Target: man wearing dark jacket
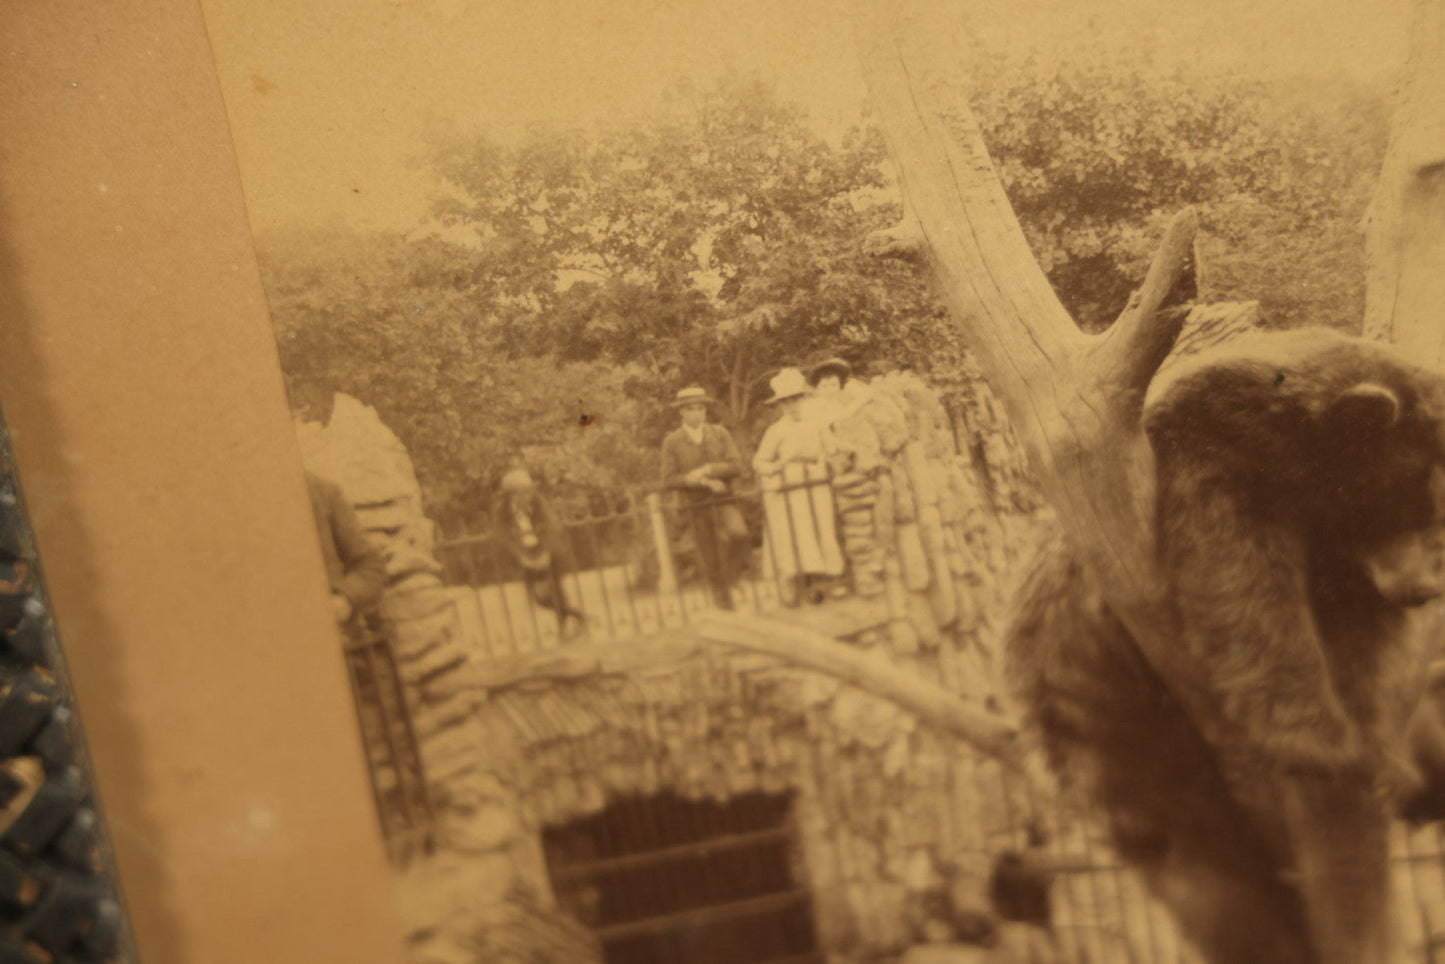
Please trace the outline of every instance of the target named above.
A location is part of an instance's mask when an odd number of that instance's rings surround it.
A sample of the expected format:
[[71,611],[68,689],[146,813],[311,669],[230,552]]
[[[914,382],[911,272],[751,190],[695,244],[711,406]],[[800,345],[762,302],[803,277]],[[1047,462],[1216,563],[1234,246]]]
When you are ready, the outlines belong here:
[[386,566],[384,555],[368,539],[351,505],[335,483],[308,472],[306,478],[326,570],[332,593],[333,611],[339,625],[349,626],[379,601],[385,584]]
[[729,499],[731,483],[743,470],[743,463],[731,435],[723,427],[707,423],[707,407],[711,401],[704,389],[694,386],[679,390],[672,405],[681,412],[682,425],[664,438],[661,454],[662,486],[679,492],[690,524],[701,570],[712,590],[715,603],[721,608],[732,609],[731,587],[735,577],[733,559],[746,533],[739,510]]

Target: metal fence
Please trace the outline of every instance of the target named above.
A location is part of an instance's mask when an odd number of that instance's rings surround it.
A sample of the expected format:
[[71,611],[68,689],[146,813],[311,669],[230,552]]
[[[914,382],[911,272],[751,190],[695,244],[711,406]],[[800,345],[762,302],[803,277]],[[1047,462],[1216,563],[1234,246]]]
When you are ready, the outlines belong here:
[[[1199,954],[1181,935],[1171,912],[1151,896],[1139,875],[1116,857],[1097,813],[1056,802],[1028,801],[1028,806],[1009,813],[1007,838],[979,844],[983,848],[1005,846],[1025,851],[1036,831],[1041,830],[1046,841],[1038,851],[1056,871],[1051,891],[1054,936],[1053,951],[1037,960],[1071,964],[1204,964]],[[1438,825],[1413,828],[1399,821],[1391,830],[1392,912],[1406,960],[1420,964],[1445,964],[1445,830]],[[1001,807],[1016,806],[1027,792],[1007,777],[1000,781],[994,775],[980,781],[977,770],[962,784],[974,800],[996,800]]]
[[[562,547],[552,572],[529,572],[513,557],[496,529],[478,531],[459,524],[442,530],[436,550],[466,636],[481,657],[503,657],[547,650],[572,642],[605,642],[645,636],[685,626],[701,613],[722,607],[763,612],[852,593],[840,522],[831,505],[831,480],[823,476],[802,482],[693,500],[674,492],[625,493],[615,510],[561,519]],[[581,611],[585,621],[563,619],[568,609]],[[832,557],[820,565],[819,555]]]
[[1415,829],[1400,825],[1396,827],[1392,843],[1396,908],[1406,947],[1412,960],[1428,964],[1445,964],[1445,831],[1438,825]]
[[[571,644],[619,641],[679,628],[721,605],[760,612],[805,605],[853,592],[849,568],[842,575],[813,572],[803,585],[794,579],[808,542],[829,531],[848,560],[840,519],[819,501],[791,497],[827,488],[832,482],[822,478],[766,490],[753,487],[715,498],[687,502],[675,492],[621,493],[612,509],[561,519],[564,547],[556,574],[568,605],[587,615],[579,628],[566,632],[555,599],[550,604],[495,532],[458,525],[443,530],[436,549],[466,637],[480,658],[497,658],[546,651]],[[1091,813],[1058,812],[1047,845],[1061,870],[1054,888],[1058,929],[1054,959],[1082,964],[1195,964],[1199,956],[1179,937],[1169,912],[1148,896],[1140,880],[1113,856]],[[1438,826],[1412,830],[1400,824],[1392,832],[1392,864],[1397,918],[1410,961],[1445,964],[1445,834]],[[729,556],[726,602],[713,590],[697,536],[700,519],[709,518],[715,531],[738,533],[736,552]],[[978,796],[998,791],[991,779],[971,788]],[[1026,829],[1016,825],[1010,836],[1022,846]]]

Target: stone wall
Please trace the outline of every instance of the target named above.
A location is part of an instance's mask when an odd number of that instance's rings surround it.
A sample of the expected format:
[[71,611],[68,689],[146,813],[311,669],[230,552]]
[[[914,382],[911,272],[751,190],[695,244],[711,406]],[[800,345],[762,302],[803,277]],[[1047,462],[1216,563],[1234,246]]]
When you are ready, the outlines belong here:
[[[492,691],[476,712],[487,749],[488,780],[475,800],[466,860],[489,884],[474,891],[455,923],[468,926],[469,947],[487,949],[481,956],[451,959],[424,955],[437,938],[430,932],[417,934],[418,961],[471,960],[502,964],[583,964],[600,960],[598,949],[560,912],[550,884],[541,842],[544,829],[595,815],[617,799],[671,792],[687,799],[720,801],[756,792],[791,795],[801,880],[811,891],[818,938],[830,964],[880,964],[893,961],[918,940],[926,904],[946,893],[953,904],[987,913],[986,879],[997,854],[1025,846],[1020,787],[1010,785],[995,763],[925,726],[890,703],[821,675],[780,665],[768,658],[686,648],[634,670],[554,678],[544,671]],[[1050,854],[1076,869],[1055,885],[1055,920],[1065,961],[1159,960],[1188,961],[1165,915],[1145,898],[1137,880],[1118,868],[1087,822],[1064,810],[1045,807]],[[493,921],[524,907],[535,926],[508,930]],[[861,647],[886,651],[892,646],[881,628],[856,640]]]
[[[534,684],[499,692],[479,708],[478,719],[486,730],[497,799],[494,822],[529,892],[551,893],[540,856],[532,852],[543,828],[595,814],[617,797],[653,795],[668,789],[686,798],[722,800],[756,791],[792,794],[806,883],[812,890],[820,939],[839,961],[864,961],[898,952],[912,941],[910,922],[924,893],[944,886],[944,868],[977,873],[978,899],[989,856],[1009,838],[1009,816],[997,792],[1001,780],[993,765],[976,761],[952,741],[927,730],[890,704],[815,674],[721,652],[628,675]],[[884,645],[876,635],[861,645]]]
[[[468,651],[462,644],[461,627],[434,554],[435,528],[423,513],[421,491],[407,451],[373,409],[348,396],[338,394],[328,423],[298,422],[297,429],[306,468],[337,483],[355,507],[363,527],[387,557],[388,582],[381,605],[393,628],[393,648],[418,742],[434,812],[433,855],[399,868],[399,895],[418,964],[452,964],[493,959],[477,953],[479,927],[505,940],[526,942],[534,932],[537,944],[560,944],[569,954],[568,933],[586,942],[584,934],[512,888],[511,877],[498,871],[506,859],[491,852],[499,834],[486,746],[477,711],[487,695],[472,683]],[[394,783],[382,747],[373,742],[367,749],[382,787]]]
[[[1004,832],[1000,809],[989,809],[975,788],[976,767],[951,744],[887,704],[821,677],[728,654],[614,677],[524,684],[493,692],[479,688],[433,553],[434,530],[422,511],[421,493],[406,450],[373,409],[338,395],[328,424],[297,425],[307,468],[339,483],[389,562],[384,607],[396,627],[395,647],[438,816],[436,854],[401,870],[400,890],[417,963],[532,961],[584,962],[598,955],[586,932],[557,912],[540,849],[540,828],[595,813],[612,797],[673,790],[684,796],[722,798],[756,789],[795,793],[802,848],[822,938],[848,961],[900,949],[907,941],[907,910],[925,889],[940,886],[942,866],[970,867],[981,861],[986,838]],[[962,690],[986,677],[982,613],[992,607],[995,580],[982,578],[1002,534],[983,531],[992,515],[979,511],[978,475],[957,454],[949,421],[933,393],[915,376],[898,374],[852,385],[853,415],[838,426],[852,478],[877,482],[845,508],[867,508],[879,583],[865,590],[888,595],[889,625],[862,641]]]
[[[339,395],[328,425],[298,425],[307,467],[339,483],[388,557],[389,585],[383,602],[395,625],[395,645],[437,813],[436,852],[398,868],[399,894],[415,964],[588,964],[601,956],[589,931],[560,911],[549,882],[541,845],[541,829],[594,814],[618,797],[672,791],[684,797],[722,799],[758,790],[793,795],[804,883],[812,890],[819,937],[835,964],[891,960],[912,941],[923,897],[947,889],[965,903],[983,904],[983,879],[994,853],[1021,842],[996,768],[887,703],[828,678],[759,657],[683,646],[677,658],[638,663],[625,670],[550,674],[545,660],[506,680],[475,665],[433,553],[434,530],[422,512],[420,490],[404,448],[373,410]],[[912,374],[892,374],[850,387],[857,404],[838,425],[843,458],[837,490],[855,566],[878,577],[859,589],[886,602],[887,619],[855,640],[980,703],[997,696],[995,646],[1006,573],[1040,519],[1024,497],[998,488],[1016,481],[1016,454],[965,442],[933,392]],[[1091,886],[1060,906],[1064,920],[1087,920],[1093,935],[1113,905]],[[571,648],[572,668],[587,661]],[[974,425],[975,442],[989,433]]]
[[480,694],[468,684],[467,657],[454,607],[443,588],[442,570],[434,555],[435,527],[423,512],[421,491],[407,450],[372,408],[348,396],[337,395],[328,424],[298,422],[297,429],[307,470],[335,481],[354,507],[371,540],[386,554],[388,579],[381,607],[394,626],[394,653],[404,682],[428,777],[438,798],[461,791],[461,782],[479,771],[477,734],[472,716]]

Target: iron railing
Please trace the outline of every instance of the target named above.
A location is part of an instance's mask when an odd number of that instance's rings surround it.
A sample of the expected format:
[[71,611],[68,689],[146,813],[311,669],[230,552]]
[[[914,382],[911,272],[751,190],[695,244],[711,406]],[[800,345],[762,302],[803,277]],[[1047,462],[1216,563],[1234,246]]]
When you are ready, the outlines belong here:
[[[830,478],[821,475],[808,481],[697,499],[669,491],[628,495],[621,510],[561,519],[563,536],[557,576],[569,607],[585,613],[585,624],[563,626],[558,606],[532,583],[495,532],[443,527],[436,549],[466,637],[480,657],[504,657],[551,649],[573,641],[600,642],[628,639],[683,627],[699,615],[722,606],[763,612],[851,592],[838,515],[825,511],[832,498]],[[703,516],[710,516],[728,573],[726,598],[715,591],[697,534]],[[819,548],[831,558],[818,565]]]

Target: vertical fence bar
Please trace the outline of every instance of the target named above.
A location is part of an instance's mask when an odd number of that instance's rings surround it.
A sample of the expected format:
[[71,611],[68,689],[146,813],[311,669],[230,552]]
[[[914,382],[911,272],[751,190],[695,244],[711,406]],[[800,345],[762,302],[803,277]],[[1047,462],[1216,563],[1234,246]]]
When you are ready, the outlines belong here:
[[[675,596],[681,625],[689,623],[684,592],[676,570],[676,560],[673,555],[666,522],[666,514],[662,506],[660,495],[649,496],[649,504],[655,508],[654,527],[654,537],[658,544],[660,572],[657,598],[660,628],[665,628],[667,624],[664,602],[669,596]],[[683,499],[678,499],[678,512],[686,516],[690,511]]]
[[[485,573],[478,560],[479,551],[483,544],[464,529],[462,536],[454,541],[451,546],[455,558],[460,560],[467,583],[470,587],[479,615],[479,619],[489,656],[497,656],[497,646],[505,642],[499,635],[493,643],[484,597]],[[515,645],[511,648],[515,651]]]
[[676,590],[678,582],[664,514],[662,510],[661,497],[659,493],[649,493],[646,498],[646,506],[652,527],[654,550],[658,558],[659,570],[657,590],[659,597]]
[[1144,936],[1148,944],[1149,962],[1162,962],[1165,955],[1160,937],[1157,931],[1152,904],[1147,893],[1136,878],[1124,876],[1122,871],[1116,869],[1115,874],[1116,883],[1123,893],[1126,883],[1131,894],[1130,903],[1138,903],[1143,919]]
[[[568,560],[571,564],[571,575],[576,594],[576,611],[584,614],[581,621],[584,636],[591,643],[591,621],[586,617],[585,598],[581,576],[581,565],[577,563],[577,554],[572,551],[574,547],[570,529],[572,522],[564,523],[564,529],[567,533]],[[560,575],[557,580],[559,594],[562,594],[561,605],[567,609],[565,577]],[[559,618],[559,645],[566,641],[564,629],[565,621]]]
[[[1102,916],[1109,905],[1109,887],[1103,877],[1112,874],[1112,865],[1106,865],[1100,860],[1091,834],[1092,822],[1086,819],[1081,823],[1082,831],[1081,838],[1086,860],[1094,869],[1089,875],[1097,912]],[[1124,915],[1125,909],[1116,889],[1112,907],[1119,916],[1117,922],[1112,922],[1107,930],[1101,925],[1100,932],[1112,934],[1121,942],[1131,962],[1137,961],[1138,956],[1130,936]]]
[[506,576],[497,552],[486,553],[486,558],[489,562],[496,578],[494,585],[501,603],[502,617],[507,626],[513,655],[520,655],[523,651],[521,636],[518,631],[517,622],[512,611],[511,604],[507,597],[507,589]]
[[780,491],[784,508],[787,529],[792,550],[794,571],[792,575],[793,587],[798,593],[797,601],[800,605],[807,602],[806,595],[807,578],[804,572],[800,538],[798,534],[792,501],[792,488],[787,481],[786,465],[780,477]]
[[[635,589],[632,582],[633,573],[629,564],[625,561],[621,564],[621,575],[631,617],[633,636],[642,636],[643,632],[638,610]],[[623,520],[625,531],[624,544],[629,547],[636,545],[640,521],[634,499],[629,496],[627,512],[618,519]],[[624,558],[631,558],[630,547]]]
[[1427,964],[1434,964],[1437,956],[1432,945],[1431,922],[1429,910],[1420,879],[1420,870],[1418,864],[1422,858],[1418,851],[1415,835],[1407,825],[1396,824],[1393,830],[1397,832],[1402,842],[1405,855],[1404,861],[1411,899],[1419,918],[1424,958]]
[[[1006,806],[1012,806],[1009,802],[1009,789],[1015,786],[1021,787],[1023,799],[1032,816],[1040,822],[1039,831],[1048,835],[1047,849],[1056,857],[1064,856],[1063,818],[1059,810],[1054,806],[1045,811],[1029,782],[1009,777],[1006,781],[1003,791]],[[1051,906],[1068,905],[1069,917],[1076,924],[1081,919],[1077,898],[1069,881],[1059,879],[1063,875],[1055,874],[1050,894]],[[1059,937],[1058,921],[1054,919],[1050,921],[1054,944],[1060,955],[1064,954]],[[1030,945],[1031,956],[1037,952]]]
[[[609,828],[615,856],[636,855],[650,849],[648,836],[637,828],[632,797],[623,797],[611,801],[601,816]],[[630,915],[640,917],[659,914],[657,881],[646,865],[611,871],[613,886],[624,885],[635,906]]]
[[[602,916],[604,923],[613,924],[640,916],[640,905],[639,894],[626,873],[608,875],[601,872],[595,872],[588,876],[592,884],[599,892],[599,902],[605,901],[610,894],[610,913]],[[592,818],[595,822],[594,841],[597,845],[595,859],[607,859],[626,852],[623,845],[619,845],[615,819],[619,801],[613,801],[612,805],[606,808]]]
[[[999,785],[999,802],[1003,811],[1007,834],[1008,849],[1017,850],[1021,848],[1018,839],[1020,832],[1020,822],[1009,791],[1009,777],[1005,774],[1000,774],[1001,778]],[[1038,964],[1032,942],[1026,944],[1027,964]],[[985,858],[992,861],[997,855],[989,855]],[[977,778],[977,770],[974,777]]]
[[[1434,856],[1433,867],[1440,885],[1439,895],[1441,906],[1436,909],[1445,915],[1445,829],[1441,823],[1437,822],[1432,825],[1430,832],[1434,845]],[[1443,956],[1440,951],[1442,945],[1441,932],[1427,925],[1424,939],[1429,964],[1436,964]]]
[[343,656],[351,683],[351,690],[359,728],[362,730],[369,777],[372,789],[379,822],[388,845],[388,854],[392,856],[390,844],[396,832],[393,825],[377,770],[377,764],[370,741],[365,739],[366,719],[364,673],[362,663],[348,647],[343,647]]
[[[535,650],[540,651],[550,648],[545,645],[537,610],[538,606],[533,589],[534,582],[537,577],[529,575],[529,570],[522,565],[522,585],[524,601],[532,628]],[[547,581],[552,581],[550,569],[546,576]],[[558,601],[559,606],[563,605],[562,601]]]
[[[697,507],[689,503],[685,497],[679,497],[675,503],[679,516],[683,518],[693,538],[695,563],[697,562],[697,518],[701,510]],[[676,583],[676,592],[682,625],[690,624],[691,618],[688,612],[686,590],[679,579]]]
[[782,583],[783,575],[778,564],[777,541],[772,531],[768,516],[768,498],[766,490],[760,483],[759,496],[759,502],[763,517],[764,543],[771,566],[774,590],[777,600],[780,604],[785,602],[786,598]]
[[[595,530],[597,519],[590,519],[583,523],[587,533],[588,546],[590,548],[607,622],[609,637],[615,640],[618,636],[610,595],[607,585]],[[578,581],[579,593],[579,607],[581,603],[581,582],[579,573]]]
[[[1099,917],[1099,902],[1094,877],[1094,859],[1087,842],[1088,822],[1073,813],[1061,812],[1056,823],[1058,849],[1062,853],[1071,833],[1079,832],[1081,847],[1077,856],[1083,859],[1084,869],[1070,875],[1069,900],[1071,905],[1074,930],[1073,938],[1076,949],[1091,959],[1102,962],[1110,960]],[[1093,952],[1087,951],[1092,944]]]
[[396,725],[386,699],[385,687],[376,657],[376,643],[369,639],[361,644],[352,644],[348,647],[350,656],[357,657],[364,665],[372,684],[374,703],[382,732],[382,740],[396,779],[392,794],[399,799],[402,821],[407,829],[413,829],[416,825],[410,798],[406,791],[406,775],[403,771],[402,754],[398,745]]
[[[802,465],[803,487],[800,492],[807,507],[809,517],[812,523],[812,535],[817,545],[821,570],[820,575],[825,579],[831,578],[831,574],[827,571],[828,564],[823,527],[819,516],[815,497],[817,484],[811,478],[811,463],[805,461]],[[836,520],[831,520],[833,524],[836,529]],[[831,494],[831,483],[824,483],[829,485],[829,490]]]
[[[759,588],[761,580],[761,573],[754,571],[753,556],[751,541],[752,535],[746,524],[747,517],[743,512],[743,507],[748,504],[744,499],[745,493],[740,492],[733,495],[733,500],[739,514],[744,520],[744,527],[747,531],[748,547],[747,567],[748,565],[747,591],[744,595],[750,595],[754,612],[759,614],[763,611]],[[739,572],[739,583],[743,581]],[[765,534],[764,543],[768,542]],[[766,530],[766,521],[763,526]]]
[[[483,586],[475,584],[472,588],[473,601],[477,610],[483,634],[486,639],[486,647],[488,656],[493,658],[498,655],[497,648],[493,643],[490,628],[490,621],[486,614],[486,604],[483,595]],[[515,653],[515,645],[511,648]],[[503,641],[498,637],[498,642]]]
[[498,656],[497,645],[505,642],[499,637],[494,641],[483,595],[484,583],[480,567],[476,564],[474,555],[476,546],[469,544],[462,549],[460,554],[464,560],[469,584],[472,590],[472,595],[478,614],[480,627],[483,635],[488,656],[493,657]]

